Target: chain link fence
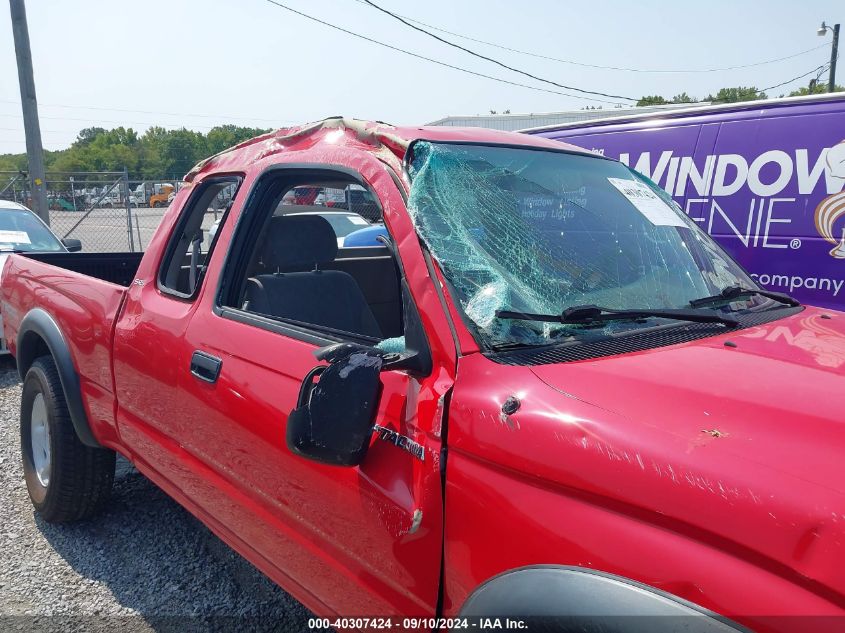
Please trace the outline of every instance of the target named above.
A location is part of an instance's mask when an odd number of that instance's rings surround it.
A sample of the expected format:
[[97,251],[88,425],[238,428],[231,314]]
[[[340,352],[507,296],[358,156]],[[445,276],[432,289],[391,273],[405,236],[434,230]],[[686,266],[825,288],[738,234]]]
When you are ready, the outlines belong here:
[[[81,239],[85,252],[141,251],[148,244],[173,196],[183,185],[182,181],[163,179],[144,181],[130,181],[125,172],[48,172],[46,179],[51,230],[60,238]],[[0,199],[12,200],[32,209],[28,178],[25,172],[0,172]]]
[[[73,238],[81,240],[85,252],[143,251],[150,241],[172,199],[185,183],[173,179],[130,180],[125,172],[97,172],[47,172],[46,180],[51,230],[60,238]],[[318,186],[298,186],[287,193],[281,204],[299,205],[313,213],[323,211],[330,213],[345,212],[360,216],[357,222],[364,226],[381,221],[381,212],[377,202],[365,188],[351,184],[343,189]],[[12,200],[32,209],[27,175],[23,172],[0,172],[0,199]],[[207,235],[231,203],[234,187],[227,187],[211,202],[202,226]]]

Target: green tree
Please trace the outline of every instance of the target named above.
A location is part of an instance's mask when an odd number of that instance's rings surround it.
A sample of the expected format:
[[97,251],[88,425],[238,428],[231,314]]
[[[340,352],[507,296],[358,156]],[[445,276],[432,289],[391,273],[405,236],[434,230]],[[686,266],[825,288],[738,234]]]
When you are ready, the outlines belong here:
[[257,128],[241,127],[228,124],[212,128],[207,134],[206,138],[209,155],[216,154],[244,141],[250,138],[267,133],[269,130]]
[[87,157],[81,152],[57,152],[58,156],[56,156],[49,166],[49,171],[62,172],[72,172],[93,171],[92,165],[88,162]]
[[165,176],[173,178],[180,177],[186,173],[201,159],[209,155],[205,136],[201,133],[183,129],[171,131],[166,138],[162,150],[162,158]]
[[669,103],[666,99],[661,96],[657,95],[652,95],[650,96],[644,96],[636,102],[636,106],[664,105]]
[[[132,128],[118,127],[110,130],[100,127],[91,127],[81,130],[69,148],[58,151],[44,151],[45,167],[51,172],[122,171],[126,166],[131,180],[144,180],[181,177],[200,160],[253,137],[267,133],[269,130],[231,125],[222,125],[213,128],[206,134],[185,129],[170,130],[157,126],[150,127],[141,136]],[[27,169],[26,154],[0,154],[0,171],[17,171]]]
[[0,156],[0,171],[14,172],[25,171],[27,168],[27,161],[26,154],[5,154]]
[[716,103],[730,103],[766,99],[767,95],[763,92],[757,90],[756,87],[748,87],[741,86],[737,87],[731,87],[721,88],[716,95],[708,95],[704,100]]
[[99,127],[91,127],[89,128],[85,128],[80,131],[74,144],[78,146],[83,146],[88,144],[100,135],[106,133],[106,129]]
[[695,97],[692,97],[685,92],[679,93],[681,94],[675,95],[670,101],[659,95],[644,96],[637,102],[636,106],[665,105],[683,103],[693,103],[697,101]]
[[146,180],[159,178],[165,175],[165,167],[163,154],[167,137],[170,133],[163,127],[155,126],[148,129],[143,135],[140,140],[139,159],[139,173],[132,176]]
[[[790,92],[788,96],[792,97],[797,96],[806,96],[812,94],[823,94],[828,92],[828,87],[827,83],[815,83],[812,92],[810,91],[809,87],[801,87],[800,89]],[[834,86],[834,92],[838,92],[845,91],[845,86],[837,85]]]

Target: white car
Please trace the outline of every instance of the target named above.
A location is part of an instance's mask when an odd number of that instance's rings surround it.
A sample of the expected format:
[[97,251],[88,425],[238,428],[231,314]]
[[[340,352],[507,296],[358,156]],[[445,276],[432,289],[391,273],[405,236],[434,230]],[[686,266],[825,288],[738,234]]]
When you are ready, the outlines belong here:
[[[351,233],[370,226],[372,224],[358,214],[345,211],[306,211],[298,212],[295,205],[285,205],[279,207],[290,211],[286,215],[319,215],[328,221],[336,235],[338,247],[343,247],[345,237]],[[208,232],[208,244],[210,245],[217,231],[222,218],[220,218],[212,224]]]
[[[2,272],[9,253],[42,252],[73,252],[81,250],[81,242],[76,239],[67,238],[63,240],[56,236],[50,229],[36,214],[26,207],[16,202],[0,199],[0,283],[2,283]],[[7,354],[8,350],[3,336],[2,321],[2,314],[0,314],[0,354]]]

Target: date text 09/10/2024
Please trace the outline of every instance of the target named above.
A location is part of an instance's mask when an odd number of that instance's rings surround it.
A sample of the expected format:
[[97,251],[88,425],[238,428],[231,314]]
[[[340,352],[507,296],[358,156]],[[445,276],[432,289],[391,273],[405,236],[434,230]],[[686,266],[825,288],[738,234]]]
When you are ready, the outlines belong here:
[[375,617],[369,618],[353,617],[351,618],[309,618],[307,627],[312,630],[328,629],[333,628],[337,630],[350,629],[377,629],[390,630],[394,629],[407,630],[453,630],[457,629],[472,630],[523,630],[529,627],[524,619],[511,618],[487,617],[463,618],[404,618],[400,620],[388,617],[382,618]]

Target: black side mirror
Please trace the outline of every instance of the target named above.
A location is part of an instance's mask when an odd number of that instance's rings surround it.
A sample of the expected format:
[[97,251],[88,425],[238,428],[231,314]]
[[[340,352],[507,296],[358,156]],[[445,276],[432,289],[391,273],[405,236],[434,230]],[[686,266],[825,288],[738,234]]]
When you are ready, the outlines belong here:
[[82,245],[81,240],[74,238],[63,238],[61,241],[62,243],[69,252],[78,252],[82,250]]
[[[401,282],[405,323],[405,350],[401,353],[392,353],[353,343],[341,343],[318,349],[314,355],[318,360],[329,362],[328,366],[316,366],[306,376],[300,389],[296,408],[288,415],[286,441],[291,451],[298,455],[328,464],[347,466],[359,465],[363,460],[370,444],[381,391],[380,372],[387,370],[403,370],[415,377],[428,376],[432,370],[432,357],[418,311],[412,300],[405,278]],[[385,244],[392,249],[390,241]]]
[[350,344],[338,344],[319,350],[316,355],[319,360],[327,360],[331,364],[313,368],[303,382],[295,409],[290,413],[287,423],[287,445],[295,454],[324,463],[343,466],[353,466],[362,463],[369,447],[382,387],[379,376],[385,361],[384,355],[374,349]]

